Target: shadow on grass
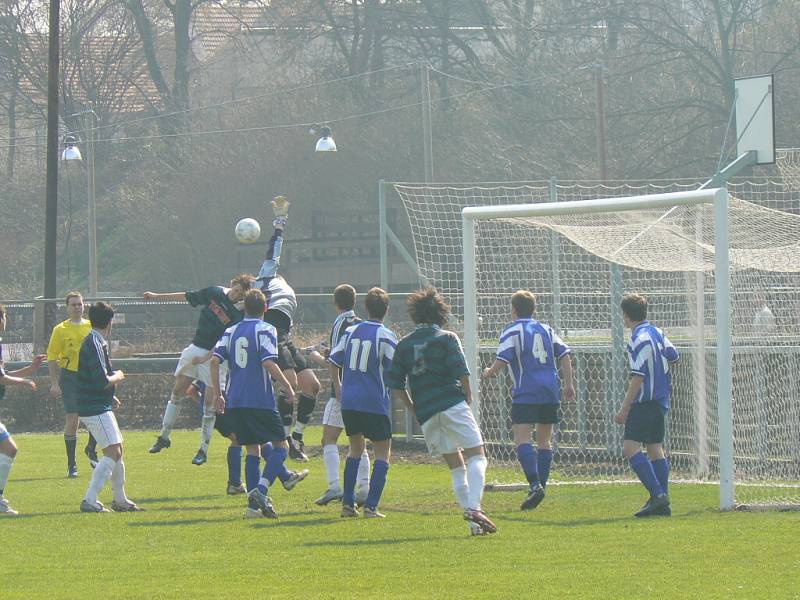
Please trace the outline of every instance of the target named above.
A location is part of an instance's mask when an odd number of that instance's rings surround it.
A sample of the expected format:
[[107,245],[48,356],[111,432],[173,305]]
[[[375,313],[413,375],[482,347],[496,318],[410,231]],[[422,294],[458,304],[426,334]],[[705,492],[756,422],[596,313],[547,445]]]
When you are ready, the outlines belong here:
[[79,478],[71,478],[64,476],[52,476],[50,477],[39,477],[19,478],[13,477],[12,479],[13,483],[33,482],[55,480],[75,481],[79,481]]
[[169,527],[176,526],[199,525],[208,525],[214,523],[232,522],[239,519],[230,517],[224,517],[215,519],[203,518],[176,520],[152,521],[136,521],[128,523],[128,526],[133,527]]
[[[278,527],[301,527],[337,524],[339,522],[329,517],[327,518],[320,518],[305,520],[289,521],[282,518],[275,520],[276,519],[263,519],[253,524],[253,528]],[[285,517],[290,515],[281,515],[281,517]]]
[[222,496],[218,493],[213,495],[179,497],[177,496],[157,497],[141,497],[137,499],[137,503],[149,503],[168,502],[191,501],[220,500]]
[[314,542],[309,542],[301,545],[307,547],[327,547],[331,546],[340,547],[345,544],[347,547],[358,546],[382,546],[409,543],[429,543],[432,541],[440,542],[447,539],[462,539],[455,536],[438,536],[434,538],[428,537],[417,537],[367,540],[346,540],[348,541],[337,540]]

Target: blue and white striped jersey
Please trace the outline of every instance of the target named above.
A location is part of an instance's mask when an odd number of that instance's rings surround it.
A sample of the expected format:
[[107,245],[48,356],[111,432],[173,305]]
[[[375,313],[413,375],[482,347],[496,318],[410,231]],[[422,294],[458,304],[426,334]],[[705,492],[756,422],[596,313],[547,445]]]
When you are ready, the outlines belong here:
[[[329,338],[329,344],[328,346],[329,352],[335,347],[347,329],[353,325],[361,322],[362,320],[356,316],[353,310],[349,310],[341,313],[334,320]],[[335,390],[333,384],[331,384],[330,397],[335,399]]]
[[668,410],[671,391],[671,377],[670,364],[679,360],[679,353],[662,331],[645,320],[633,329],[627,348],[630,360],[630,374],[643,377],[644,381],[634,402],[656,401]]
[[559,337],[550,326],[531,318],[523,318],[515,321],[506,327],[502,332],[496,358],[510,365],[514,382],[513,403],[526,404],[558,404],[560,400],[560,386],[556,361],[569,354],[571,350]]
[[397,343],[397,339],[394,333],[379,322],[368,320],[349,327],[329,355],[328,361],[342,369],[341,410],[354,410],[390,416],[390,393],[385,384],[385,375],[389,370]]
[[274,326],[259,319],[248,317],[238,324],[226,330],[214,349],[214,355],[228,364],[228,382],[226,394],[226,408],[253,408],[269,410],[276,410],[276,404],[271,381],[263,366],[266,360],[277,360],[277,334]]

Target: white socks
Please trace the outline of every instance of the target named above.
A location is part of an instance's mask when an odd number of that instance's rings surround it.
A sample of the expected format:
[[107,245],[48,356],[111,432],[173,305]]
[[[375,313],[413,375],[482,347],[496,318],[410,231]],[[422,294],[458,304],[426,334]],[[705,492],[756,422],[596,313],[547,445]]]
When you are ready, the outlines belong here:
[[306,424],[301,422],[298,420],[299,421],[295,421],[294,427],[294,431],[302,435],[306,426]]
[[0,453],[0,497],[2,497],[2,492],[5,488],[12,466],[14,459],[8,455]]
[[168,440],[178,418],[181,410],[179,403],[182,400],[173,394],[170,399],[165,410],[162,423],[162,428],[161,437]]
[[469,508],[469,491],[470,489],[467,482],[467,468],[464,466],[451,469],[452,484],[453,490],[460,506],[463,510]]
[[328,484],[328,488],[333,491],[339,491],[341,490],[339,469],[340,471],[340,458],[338,444],[328,444],[323,447],[323,455],[326,471]]
[[201,444],[200,449],[207,453],[213,432],[216,419],[216,415],[204,416],[202,417],[201,434]]
[[122,459],[114,464],[111,476],[111,482],[114,501],[121,504],[127,504],[129,501],[126,495],[124,487],[125,481],[125,466],[123,460]]
[[467,469],[467,478],[469,490],[468,494],[469,508],[477,510],[481,508],[481,502],[485,484],[486,471],[488,462],[485,456],[473,456],[468,459]]
[[88,503],[95,506],[97,502],[97,497],[110,477],[117,463],[107,456],[103,456],[99,461],[93,472],[92,478],[84,499]]
[[363,492],[369,490],[370,472],[370,468],[371,468],[369,455],[365,449],[360,459],[357,481],[357,489]]

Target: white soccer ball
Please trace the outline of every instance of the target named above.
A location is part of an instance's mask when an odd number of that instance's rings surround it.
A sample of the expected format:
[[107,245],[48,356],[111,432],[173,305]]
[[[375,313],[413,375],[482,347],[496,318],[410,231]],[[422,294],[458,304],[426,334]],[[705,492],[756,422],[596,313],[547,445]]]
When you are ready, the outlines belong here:
[[255,242],[260,238],[261,230],[259,223],[255,219],[249,218],[244,218],[237,223],[235,229],[235,235],[238,241],[243,244],[251,244]]

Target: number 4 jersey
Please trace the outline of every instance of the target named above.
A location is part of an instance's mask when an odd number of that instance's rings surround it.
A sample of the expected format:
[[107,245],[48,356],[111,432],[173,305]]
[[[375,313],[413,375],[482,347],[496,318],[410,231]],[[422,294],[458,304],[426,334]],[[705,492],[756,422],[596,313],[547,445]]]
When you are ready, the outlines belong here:
[[528,318],[517,320],[506,327],[501,334],[497,355],[497,359],[510,365],[514,382],[513,403],[530,404],[556,404],[560,402],[560,387],[556,361],[570,353],[570,349],[558,336],[549,325],[541,323],[534,319]]
[[330,353],[328,361],[342,369],[342,379],[341,406],[342,410],[353,410],[390,416],[390,396],[384,380],[385,374],[389,370],[397,343],[397,339],[394,333],[379,322],[367,320],[348,328]]
[[277,335],[274,326],[256,318],[248,317],[236,325],[226,330],[214,349],[214,354],[222,362],[228,361],[229,379],[226,394],[226,408],[252,408],[270,410],[276,410],[276,405],[271,381],[262,364],[268,360],[277,360]]

